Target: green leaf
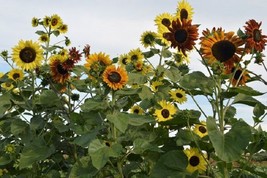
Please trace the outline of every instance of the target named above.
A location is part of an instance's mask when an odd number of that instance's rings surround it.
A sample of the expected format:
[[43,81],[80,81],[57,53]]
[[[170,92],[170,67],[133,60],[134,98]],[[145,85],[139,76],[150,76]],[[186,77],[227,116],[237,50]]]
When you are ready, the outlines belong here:
[[71,169],[71,171],[69,177],[89,178],[93,178],[96,173],[97,173],[97,169],[92,166],[91,160],[89,156],[86,156],[81,158],[76,162]]
[[128,83],[131,84],[143,84],[147,81],[146,76],[143,75],[139,73],[128,73],[128,77],[129,79]]
[[153,98],[153,95],[149,87],[148,87],[144,85],[143,87],[142,85],[141,92],[139,93],[139,97],[142,99],[140,100],[151,99]]
[[259,118],[260,117],[265,113],[265,111],[266,107],[262,104],[261,103],[257,103],[254,108],[253,111],[254,116]]
[[0,97],[0,102],[1,100],[0,105],[0,115],[4,114],[9,107],[11,106],[10,97],[9,95],[5,94],[1,96]]
[[47,146],[43,140],[37,138],[30,143],[32,144],[27,145],[23,148],[22,152],[20,155],[19,164],[19,168],[22,169],[32,165],[34,162],[43,160],[45,159],[55,152],[55,147],[52,145]]
[[88,88],[87,84],[85,83],[86,79],[82,79],[78,80],[74,80],[73,79],[72,84],[78,91],[83,92],[90,92],[90,90]]
[[238,94],[236,93],[240,93],[251,96],[259,96],[265,94],[265,93],[260,92],[251,88],[252,87],[244,86],[239,86],[241,87],[237,87],[231,88],[230,87],[229,92],[232,92]]
[[151,177],[156,178],[169,177],[173,178],[180,177],[185,177],[185,174],[183,173],[185,170],[187,166],[188,162],[187,156],[183,153],[183,151],[176,150],[172,150],[161,156],[159,160],[157,162],[152,171]]
[[26,122],[19,119],[15,119],[11,124],[11,133],[15,134],[13,135],[18,135],[22,133],[25,133],[27,131],[28,125]]
[[151,144],[147,139],[138,138],[136,139],[135,139],[133,143],[133,146],[134,150],[133,148],[134,153],[138,154],[142,154],[143,153],[147,150],[158,152],[161,152],[161,149],[156,145]]
[[263,104],[261,103],[257,100],[251,96],[249,96],[245,94],[239,93],[241,94],[239,94],[236,96],[235,97],[233,103],[234,104],[240,103],[238,104],[243,104],[254,107],[256,104]]
[[83,105],[81,105],[81,110],[83,110],[85,112],[94,111],[92,110],[106,109],[107,107],[106,102],[102,100],[96,100],[92,98],[88,98],[88,100],[87,98]]
[[47,34],[43,31],[39,31],[39,30],[35,32],[36,34],[40,35]]
[[164,58],[168,58],[172,56],[172,55],[171,51],[167,49],[163,49],[162,52],[162,57]]
[[225,134],[220,131],[217,126],[216,122],[214,118],[209,117],[207,120],[207,130],[208,128],[209,137],[212,143],[218,157],[224,161],[229,162],[234,161],[240,159],[241,154],[248,145],[250,140],[251,135],[251,131],[249,125],[243,121],[240,120],[234,124],[233,125],[231,129],[226,133]]
[[165,71],[166,78],[167,76],[172,82],[176,82],[180,80],[182,76],[181,77],[181,73],[177,68],[171,67],[171,68]]
[[96,130],[95,131],[83,134],[81,136],[77,136],[74,140],[73,143],[83,147],[88,147],[88,146],[92,140],[96,138],[96,136],[98,133]]
[[39,102],[36,103],[40,104],[45,106],[43,107],[50,107],[61,106],[60,100],[56,93],[54,91],[50,90],[44,90],[41,94],[39,98]]
[[127,114],[122,114],[124,113],[115,112],[117,113],[109,114],[107,115],[107,119],[114,124],[114,125],[117,129],[123,133],[125,133],[126,130],[128,126],[129,120],[129,118]]
[[0,158],[0,166],[6,165],[10,163],[12,160],[12,158],[10,156],[5,154],[6,155],[1,155]]

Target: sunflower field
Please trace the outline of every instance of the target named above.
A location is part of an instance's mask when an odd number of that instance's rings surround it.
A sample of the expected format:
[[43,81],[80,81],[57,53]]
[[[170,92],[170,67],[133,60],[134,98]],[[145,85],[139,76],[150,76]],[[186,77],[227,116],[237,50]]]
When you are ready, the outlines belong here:
[[[267,160],[267,133],[260,126],[267,114],[267,106],[257,98],[266,96],[266,92],[261,92],[250,86],[256,82],[267,86],[267,81],[256,71],[251,71],[250,66],[256,66],[267,72],[264,62],[264,53],[267,37],[262,33],[261,22],[249,18],[239,30],[227,31],[221,27],[215,27],[201,31],[198,24],[193,21],[193,7],[185,0],[180,0],[174,12],[164,12],[156,16],[154,20],[157,30],[144,31],[140,38],[140,47],[131,50],[127,53],[112,57],[104,52],[93,52],[94,47],[87,44],[82,48],[71,46],[71,41],[66,35],[68,27],[58,14],[32,19],[32,26],[35,30],[39,40],[21,40],[10,50],[2,50],[0,56],[10,67],[9,71],[0,75],[0,177],[43,178],[57,177],[84,178],[186,178],[207,177],[224,178],[267,177],[267,166],[259,163]],[[237,116],[240,106],[252,108],[253,124],[248,124],[246,120]],[[190,51],[196,51],[202,64],[203,71],[190,70],[190,63],[198,59],[189,59]],[[202,107],[199,98],[210,103],[210,112]],[[182,104],[190,101],[196,109],[185,109]]]

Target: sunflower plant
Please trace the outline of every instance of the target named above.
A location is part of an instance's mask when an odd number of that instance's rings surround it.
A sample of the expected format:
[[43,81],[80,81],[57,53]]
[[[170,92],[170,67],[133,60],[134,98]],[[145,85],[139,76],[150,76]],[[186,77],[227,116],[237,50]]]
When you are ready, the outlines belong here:
[[[68,32],[68,27],[58,14],[32,19],[32,25],[36,29],[37,40],[20,40],[10,51],[5,50],[0,53],[2,58],[10,67],[9,71],[0,75],[0,177],[56,177],[137,178],[220,177],[266,177],[267,168],[258,161],[260,157],[264,160],[267,148],[267,134],[260,126],[267,114],[265,104],[260,101],[259,97],[264,97],[265,92],[257,90],[250,85],[256,83],[267,84],[263,77],[250,69],[254,64],[266,71],[264,53],[267,37],[262,33],[261,22],[251,19],[244,23],[243,27],[234,32],[224,30],[221,26],[200,31],[201,26],[193,23],[193,7],[185,0],[181,0],[173,12],[163,12],[154,18],[156,30],[148,30],[140,35],[140,46],[121,55],[112,57],[104,52],[92,51],[91,46],[86,44],[83,49],[70,46],[70,39],[62,35]],[[238,118],[239,105],[246,107],[251,107],[253,124],[249,124],[244,118]],[[198,54],[203,66],[201,71],[190,70],[190,61],[194,63],[193,50]],[[209,109],[202,107],[203,100],[210,104]]]

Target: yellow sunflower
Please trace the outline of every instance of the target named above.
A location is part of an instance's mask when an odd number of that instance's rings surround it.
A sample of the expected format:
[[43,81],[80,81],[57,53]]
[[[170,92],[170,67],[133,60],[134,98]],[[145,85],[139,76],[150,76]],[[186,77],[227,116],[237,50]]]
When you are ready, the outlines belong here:
[[157,92],[158,91],[158,87],[163,85],[163,82],[161,81],[153,81],[151,84],[151,89],[153,92]]
[[262,34],[262,30],[260,29],[261,23],[256,22],[254,19],[252,19],[248,21],[247,20],[245,28],[245,32],[247,36],[246,43],[246,51],[249,53],[251,53],[253,49],[254,50],[258,52],[262,52],[265,48],[265,47],[267,40],[267,36]]
[[144,110],[138,105],[135,105],[131,107],[129,112],[132,113],[141,115],[144,114]]
[[178,51],[175,53],[173,53],[173,58],[176,65],[177,66],[181,66],[179,65],[186,63],[187,65],[190,61],[189,57],[187,56],[189,55],[185,56],[182,52]]
[[70,76],[70,72],[62,66],[65,60],[61,55],[54,55],[52,56],[51,56],[49,60],[50,60],[50,67],[51,75],[53,79],[55,82],[63,84],[64,83],[68,80]]
[[180,104],[181,104],[187,101],[187,99],[185,91],[181,89],[177,89],[175,90],[170,90],[169,94],[170,94],[172,99]]
[[15,153],[16,149],[14,144],[7,144],[5,147],[5,152],[9,154],[11,154]]
[[96,71],[99,70],[99,67],[102,66],[106,67],[107,66],[112,64],[112,62],[109,56],[109,55],[106,54],[102,52],[98,52],[100,53],[96,53],[90,54],[86,60],[86,63],[84,65],[87,69],[91,70],[92,69]]
[[14,88],[14,85],[11,83],[9,82],[5,82],[1,84],[1,87],[6,90],[8,91]]
[[43,19],[43,23],[44,27],[49,27],[51,22],[51,17],[47,16],[46,15]]
[[154,113],[154,116],[156,116],[156,120],[159,122],[162,122],[167,121],[172,119],[174,114],[176,113],[177,109],[173,104],[165,100],[163,100],[157,103],[162,107],[160,109],[156,109]]
[[24,70],[32,70],[41,65],[43,58],[43,51],[40,45],[36,42],[29,40],[26,41],[20,40],[18,44],[18,45],[13,48],[13,52],[12,57],[17,66],[22,68]]
[[33,17],[31,23],[32,23],[32,27],[37,27],[39,23],[39,19],[35,17]]
[[199,173],[203,173],[205,172],[207,168],[207,164],[205,160],[201,154],[198,150],[197,148],[192,148],[184,150],[184,152],[188,158],[188,165],[186,169],[189,173],[192,173],[196,171],[199,171]]
[[131,51],[128,53],[128,62],[133,64],[138,61],[141,60],[145,59],[144,58],[144,54],[143,56],[141,49],[140,51],[140,48],[136,48],[138,49],[129,50]]
[[149,47],[153,47],[155,44],[155,40],[157,37],[157,33],[150,31],[145,31],[141,36],[141,40],[140,38],[141,43],[145,48]]
[[175,48],[177,47],[179,51],[183,51],[182,52],[186,57],[186,51],[188,51],[192,50],[195,44],[195,42],[198,38],[198,25],[192,25],[191,23],[192,21],[191,20],[181,19],[183,20],[177,19],[171,22],[173,23],[168,27],[169,31],[169,32],[164,33],[164,38],[169,41],[171,42],[171,47]]
[[66,24],[62,24],[58,29],[61,34],[63,34],[67,33],[68,29],[68,25]]
[[58,29],[59,27],[63,25],[61,17],[56,14],[55,14],[53,15],[52,15],[50,19],[51,19],[50,22],[51,29]]
[[169,13],[163,13],[156,16],[156,17],[154,21],[155,21],[157,27],[158,33],[157,37],[161,40],[162,43],[166,45],[170,45],[170,41],[168,41],[168,40],[164,38],[164,34],[168,32],[169,32],[169,31],[168,27],[170,26],[172,22],[175,18],[174,16]]
[[217,61],[223,63],[226,67],[230,67],[231,68],[234,64],[235,63],[240,61],[240,56],[239,58],[238,54],[241,55],[244,49],[240,46],[243,45],[243,42],[238,36],[234,35],[234,32],[230,32],[226,33],[222,30],[215,30],[214,33],[207,37],[203,37],[200,43],[201,43],[201,49],[203,56],[203,58],[207,59],[208,64],[212,64]]
[[19,81],[23,80],[24,76],[24,74],[22,70],[18,69],[12,69],[7,75],[9,79],[11,79],[15,81]]
[[183,0],[179,2],[178,5],[177,12],[176,16],[181,20],[183,19],[192,20],[193,12],[194,14],[192,6],[185,0]]
[[121,54],[118,59],[118,62],[120,66],[124,66],[127,65],[128,60],[129,62],[128,58],[128,54]]
[[47,34],[42,34],[41,36],[40,34],[39,41],[43,43],[50,41],[49,40],[49,38]]
[[207,135],[208,135],[207,127],[206,126],[206,122],[202,121],[201,122],[200,124],[195,124],[193,130],[193,132],[199,136],[201,138],[202,138]]
[[118,67],[117,68],[113,65],[107,66],[103,74],[103,80],[108,86],[114,90],[117,90],[123,88],[126,84],[128,80],[128,76],[127,72],[124,68]]

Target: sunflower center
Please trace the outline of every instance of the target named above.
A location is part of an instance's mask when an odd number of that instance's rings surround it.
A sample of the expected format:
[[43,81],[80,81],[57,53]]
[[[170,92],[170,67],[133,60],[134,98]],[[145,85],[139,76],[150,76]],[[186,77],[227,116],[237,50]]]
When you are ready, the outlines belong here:
[[134,109],[134,111],[133,112],[137,114],[139,114],[139,109]]
[[167,27],[171,25],[171,21],[169,19],[165,18],[163,18],[161,22],[163,25]]
[[242,71],[241,70],[237,70],[234,75],[234,79],[237,80],[242,80],[242,75],[241,77]]
[[55,17],[53,20],[52,18],[51,24],[52,26],[56,26],[58,23],[58,21]]
[[145,36],[144,39],[145,44],[152,44],[152,43],[155,39],[153,35],[149,34]]
[[122,60],[122,64],[126,65],[127,63],[127,58],[123,58]]
[[19,56],[22,61],[26,63],[30,63],[34,61],[36,57],[36,52],[33,48],[29,47],[26,47],[24,48],[20,51]]
[[178,29],[174,34],[174,36],[175,40],[179,43],[183,43],[187,40],[188,34],[186,30],[184,29]]
[[253,29],[253,39],[256,43],[257,42],[261,41],[261,33],[259,29],[255,29],[254,31]]
[[136,61],[138,58],[138,56],[136,55],[132,55],[131,58],[132,61]]
[[115,72],[111,72],[108,76],[108,80],[111,82],[115,83],[119,83],[121,80],[121,75],[119,73]]
[[14,80],[18,79],[20,76],[20,74],[16,73],[14,73],[12,77],[13,77]]
[[223,41],[219,41],[215,43],[212,47],[212,53],[215,58],[219,61],[222,62],[226,62],[228,60],[232,58],[236,51],[236,49],[235,45],[231,42],[227,40],[221,40]]
[[180,12],[180,19],[188,19],[188,11],[186,9],[182,9]]
[[68,70],[64,69],[62,65],[63,64],[58,64],[57,67],[57,71],[62,75],[64,75],[68,73]]
[[181,98],[184,96],[180,93],[176,93],[176,97]]
[[199,129],[200,132],[202,133],[206,133],[207,131],[205,127],[204,126],[200,126]]
[[167,109],[163,109],[161,112],[161,113],[164,118],[168,118],[170,114],[169,110]]
[[189,160],[190,165],[195,167],[195,166],[199,165],[200,161],[199,157],[195,156],[192,156]]

